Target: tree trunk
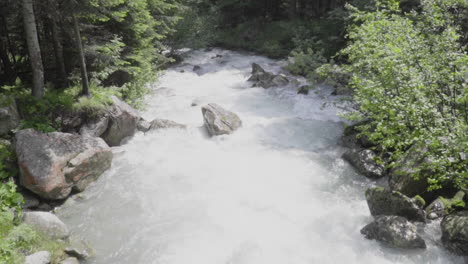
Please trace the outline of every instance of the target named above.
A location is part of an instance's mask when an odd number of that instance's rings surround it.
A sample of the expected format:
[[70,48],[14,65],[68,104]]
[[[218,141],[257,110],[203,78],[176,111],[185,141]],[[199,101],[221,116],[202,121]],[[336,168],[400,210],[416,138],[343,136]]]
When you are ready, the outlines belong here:
[[82,83],[82,95],[86,96],[90,96],[89,89],[89,85],[87,71],[85,58],[82,43],[80,31],[78,22],[77,18],[73,14],[73,20],[75,35],[77,48],[78,48],[80,60],[81,77]]
[[55,18],[51,18],[51,30],[53,42],[54,51],[55,55],[56,70],[57,78],[57,87],[60,88],[64,88],[67,84],[67,77],[64,60],[63,53],[63,48],[59,32],[60,32],[60,30],[58,26]]
[[291,19],[295,19],[297,15],[297,0],[289,0],[289,18]]
[[33,0],[22,0],[22,8],[24,24],[25,31],[29,54],[29,57],[32,69],[33,81],[32,95],[37,98],[42,98],[44,94],[44,72],[40,48],[38,38],[33,6]]

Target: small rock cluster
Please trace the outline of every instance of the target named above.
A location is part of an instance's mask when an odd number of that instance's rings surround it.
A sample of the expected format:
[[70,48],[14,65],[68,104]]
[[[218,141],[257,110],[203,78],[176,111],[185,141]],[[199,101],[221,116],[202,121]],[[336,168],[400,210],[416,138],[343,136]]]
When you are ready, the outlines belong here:
[[289,81],[289,79],[285,76],[281,74],[277,75],[274,74],[266,71],[259,65],[253,62],[252,67],[252,75],[248,80],[248,81],[253,82],[253,87],[262,87],[266,89],[268,88],[275,87],[279,87],[288,85]]
[[363,228],[361,232],[367,239],[374,239],[392,247],[411,249],[418,248],[422,249],[426,248],[425,242],[418,232],[418,226],[423,226],[428,221],[442,219],[441,224],[442,235],[441,240],[443,245],[450,251],[456,254],[468,256],[468,213],[465,206],[466,197],[464,191],[459,191],[454,195],[450,188],[444,188],[437,192],[427,192],[428,184],[426,180],[417,180],[411,176],[417,167],[425,163],[430,162],[425,155],[425,146],[413,146],[407,152],[403,160],[390,170],[386,170],[379,159],[381,158],[376,150],[380,149],[364,136],[358,136],[359,132],[356,127],[364,123],[360,123],[346,128],[342,140],[343,144],[350,149],[343,154],[343,159],[347,161],[361,174],[373,180],[388,177],[388,188],[376,187],[369,188],[365,194],[370,213],[374,217],[374,221]]

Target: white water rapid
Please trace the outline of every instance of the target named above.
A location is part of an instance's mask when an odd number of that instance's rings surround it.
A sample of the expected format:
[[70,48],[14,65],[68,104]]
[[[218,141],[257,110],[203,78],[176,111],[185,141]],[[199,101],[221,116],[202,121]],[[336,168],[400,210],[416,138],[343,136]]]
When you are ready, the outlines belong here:
[[[166,129],[145,134],[139,133],[125,145],[116,149],[112,168],[73,202],[66,203],[57,213],[69,226],[74,234],[88,241],[97,253],[87,262],[94,264],[316,264],[339,263],[378,264],[402,263],[435,264],[464,263],[464,259],[453,256],[440,247],[440,235],[435,222],[424,227],[428,250],[405,251],[388,248],[374,241],[366,240],[358,231],[372,220],[364,198],[364,190],[374,183],[357,174],[340,157],[344,150],[338,143],[344,126],[336,114],[340,111],[328,102],[335,99],[326,88],[307,96],[295,94],[299,84],[269,89],[251,88],[247,80],[250,76],[251,63],[256,62],[269,71],[279,72],[283,63],[252,55],[216,49],[211,51],[194,51],[189,54],[184,64],[171,68],[162,75],[153,95],[148,98],[148,108],[142,115],[148,120],[158,118],[168,119],[188,125],[188,129]],[[243,122],[243,127],[232,135],[209,138],[204,130],[200,106],[207,103],[216,103],[238,114]],[[193,65],[201,65],[201,75],[193,72]],[[194,101],[200,105],[191,107]]]

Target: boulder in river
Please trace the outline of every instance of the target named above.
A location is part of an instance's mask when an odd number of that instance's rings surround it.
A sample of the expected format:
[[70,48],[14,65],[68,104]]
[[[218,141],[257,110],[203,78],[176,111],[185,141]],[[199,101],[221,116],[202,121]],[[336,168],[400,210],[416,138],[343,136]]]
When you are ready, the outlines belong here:
[[65,224],[55,215],[51,213],[47,212],[39,212],[24,212],[23,217],[23,222],[26,224],[31,226],[38,231],[48,236],[52,239],[67,239],[70,234],[69,230]]
[[365,194],[368,206],[372,215],[374,216],[385,215],[392,215],[401,216],[411,221],[415,221],[424,222],[426,221],[425,213],[422,207],[424,204],[420,202],[422,198],[414,198],[412,199],[398,192],[393,191],[380,187],[372,187],[367,190]]
[[109,116],[105,115],[102,116],[97,118],[87,123],[81,127],[79,133],[82,135],[86,135],[94,137],[99,137],[103,134],[105,133],[108,128],[109,124]]
[[242,122],[238,116],[234,113],[226,110],[216,104],[209,104],[202,107],[202,112],[204,119],[205,126],[212,137],[213,136],[230,134],[242,126]]
[[13,98],[0,96],[0,135],[3,135],[18,127],[20,120],[19,112],[18,111],[15,100]]
[[406,219],[399,216],[377,216],[375,221],[369,224],[362,229],[361,232],[367,239],[374,239],[392,247],[407,249],[426,249],[426,244],[422,237],[417,232],[417,227]]
[[26,256],[25,260],[25,264],[49,264],[51,261],[51,253],[47,251],[42,251]]
[[42,133],[31,129],[27,129],[16,132],[16,150],[20,172],[20,181],[21,185],[43,198],[53,200],[64,199],[71,193],[72,189],[79,191],[83,191],[90,183],[94,181],[105,171],[110,168],[113,156],[112,152],[108,145],[100,138],[55,132],[51,133]]
[[303,86],[302,86],[299,88],[297,93],[299,94],[308,95],[309,93],[310,88],[311,90],[311,86],[305,85]]
[[180,124],[176,122],[170,120],[162,119],[154,119],[150,124],[150,130],[166,129],[171,128],[177,128],[182,129],[186,128],[186,125]]
[[149,131],[151,127],[151,123],[147,121],[144,119],[140,119],[137,124],[137,127],[138,131],[143,132],[145,133]]
[[366,149],[364,150],[350,150],[343,154],[343,158],[356,168],[358,172],[369,178],[380,178],[385,176],[385,172],[384,167],[376,162],[377,155],[371,150]]
[[451,251],[459,255],[468,256],[468,211],[464,211],[446,216],[441,223],[442,233],[442,241],[445,247]]
[[109,146],[119,146],[124,138],[133,136],[135,134],[140,117],[139,113],[136,110],[126,103],[122,101],[115,96],[112,96],[113,105],[111,111],[110,110],[109,122],[107,130],[103,133],[101,137],[106,141]]
[[253,87],[258,87],[269,88],[273,87],[284,86],[288,84],[289,83],[289,79],[285,76],[280,74],[281,75],[276,75],[272,73],[268,72],[267,72],[259,65],[253,62],[252,67],[252,76],[247,80],[253,82]]

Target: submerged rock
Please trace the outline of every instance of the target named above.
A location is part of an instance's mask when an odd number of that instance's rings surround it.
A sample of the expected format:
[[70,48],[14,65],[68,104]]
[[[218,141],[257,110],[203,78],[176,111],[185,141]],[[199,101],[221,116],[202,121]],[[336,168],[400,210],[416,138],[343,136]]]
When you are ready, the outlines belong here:
[[144,132],[145,133],[149,131],[151,127],[151,123],[143,119],[139,119],[141,120],[137,123],[137,127],[138,131]]
[[150,124],[150,130],[166,129],[171,128],[177,128],[182,129],[186,128],[186,125],[180,124],[176,122],[170,120],[160,119],[154,119]]
[[417,227],[404,218],[399,216],[378,216],[375,221],[369,224],[362,229],[361,232],[367,239],[374,239],[392,247],[407,249],[426,249],[426,244],[422,237],[417,234]]
[[412,199],[398,192],[388,190],[384,188],[380,187],[372,187],[367,190],[365,194],[368,206],[370,211],[373,216],[386,215],[392,215],[401,216],[411,221],[415,221],[424,222],[426,221],[425,213],[418,199]]
[[16,132],[16,150],[20,172],[20,181],[21,185],[40,196],[42,198],[54,200],[63,199],[69,195],[73,189],[77,191],[83,191],[90,183],[94,181],[105,171],[110,168],[113,155],[111,150],[107,144],[100,138],[62,133],[57,132],[51,133],[42,133],[31,129],[27,129]]
[[50,252],[46,251],[42,251],[26,256],[25,260],[25,264],[49,264],[51,261],[51,256]]
[[16,104],[15,100],[12,98],[1,96],[0,97],[0,135],[3,135],[8,133],[12,130],[18,127],[20,122],[20,118],[18,110]]
[[468,256],[468,211],[460,212],[446,216],[441,223],[442,233],[442,241],[445,247],[451,251],[459,255]]
[[373,151],[365,149],[367,150],[354,150],[348,151],[343,154],[343,158],[356,168],[358,172],[369,178],[380,178],[385,176],[385,172],[384,167],[376,162],[377,155]]
[[130,137],[134,135],[136,131],[138,122],[140,119],[139,113],[136,110],[126,103],[114,96],[112,96],[113,105],[111,111],[110,110],[109,122],[107,130],[103,133],[101,137],[106,141],[109,146],[119,146],[124,138]]
[[25,212],[23,215],[23,222],[28,225],[30,225],[38,231],[48,236],[52,239],[67,239],[70,234],[69,230],[65,224],[55,215],[51,213],[47,212]]
[[202,112],[204,119],[205,126],[211,136],[230,134],[242,126],[242,122],[236,114],[226,110],[216,104],[209,104],[202,107]]
[[273,87],[284,86],[288,84],[289,83],[289,79],[285,76],[280,74],[281,75],[276,75],[272,73],[268,72],[267,72],[259,65],[253,62],[252,67],[252,76],[247,80],[253,82],[253,87],[258,87],[269,88]]
[[309,86],[306,85],[302,86],[299,88],[297,93],[300,94],[307,95],[309,94],[309,90],[312,88]]

